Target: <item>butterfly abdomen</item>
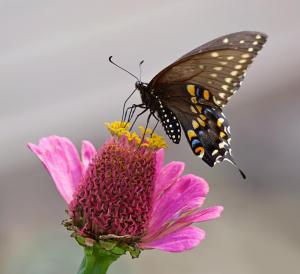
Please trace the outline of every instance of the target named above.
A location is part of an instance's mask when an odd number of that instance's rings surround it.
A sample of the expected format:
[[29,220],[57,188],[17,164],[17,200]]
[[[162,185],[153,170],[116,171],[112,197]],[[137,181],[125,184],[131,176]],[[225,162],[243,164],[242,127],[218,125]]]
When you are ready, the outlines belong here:
[[168,136],[174,143],[179,144],[181,137],[181,131],[179,122],[176,116],[166,105],[161,99],[158,91],[150,88],[145,84],[141,83],[137,83],[136,86],[140,92],[142,101],[146,106],[152,113],[156,113],[163,126],[165,131]]

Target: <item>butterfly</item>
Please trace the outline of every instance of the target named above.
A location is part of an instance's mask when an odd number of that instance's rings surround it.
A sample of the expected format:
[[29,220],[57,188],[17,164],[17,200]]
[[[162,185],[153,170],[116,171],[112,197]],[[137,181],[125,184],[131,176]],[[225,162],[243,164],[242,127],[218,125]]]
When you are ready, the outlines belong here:
[[[206,163],[212,167],[217,163],[227,160],[237,166],[232,156],[230,141],[231,137],[229,123],[222,110],[230,98],[239,88],[247,70],[253,59],[262,48],[267,39],[267,35],[259,32],[244,31],[226,35],[211,41],[189,52],[161,71],[147,84],[138,80],[135,85],[141,96],[142,104],[137,106],[144,108],[144,112],[150,109],[150,114],[160,121],[167,135],[177,145],[181,139],[181,131],[183,131],[194,154],[201,158]],[[245,174],[239,169],[244,179]]]

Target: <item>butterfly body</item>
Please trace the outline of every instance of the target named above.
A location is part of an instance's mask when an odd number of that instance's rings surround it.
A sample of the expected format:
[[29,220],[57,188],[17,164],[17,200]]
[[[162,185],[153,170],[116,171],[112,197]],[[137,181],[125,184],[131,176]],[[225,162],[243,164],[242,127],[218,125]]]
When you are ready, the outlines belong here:
[[222,110],[232,95],[238,90],[245,75],[246,70],[266,41],[267,37],[264,33],[245,31],[230,34],[220,37],[197,48],[186,54],[172,64],[168,66],[155,76],[148,84],[137,82],[135,87],[140,91],[142,101],[146,108],[150,109],[150,113],[157,115],[170,139],[175,143],[179,143],[181,138],[181,130],[183,130],[194,154],[202,158],[209,166],[213,166],[217,163],[227,160],[236,165],[231,154],[230,140],[231,140],[229,124]]
[[171,110],[168,106],[169,100],[171,97],[167,95],[168,93],[166,92],[168,87],[153,88],[148,84],[140,82],[136,82],[136,88],[140,91],[141,99],[146,108],[151,110],[150,111],[154,115],[159,118],[167,134],[172,141],[177,144],[180,142],[181,136],[181,130],[179,122],[175,114]]
[[149,85],[148,83],[144,83],[139,81],[137,81],[135,85],[136,89],[140,91],[141,99],[143,103],[149,109],[156,110],[159,104],[158,96],[155,94],[157,93],[156,91],[154,95],[154,90],[150,90]]

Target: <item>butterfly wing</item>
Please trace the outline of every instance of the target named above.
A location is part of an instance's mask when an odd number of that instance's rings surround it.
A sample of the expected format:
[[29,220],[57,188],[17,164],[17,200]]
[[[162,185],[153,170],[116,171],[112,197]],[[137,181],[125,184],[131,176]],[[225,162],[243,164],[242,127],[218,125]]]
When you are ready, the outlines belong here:
[[[179,122],[181,125],[193,152],[204,160],[208,165],[213,166],[217,162],[224,160],[225,158],[232,159],[231,153],[229,125],[226,118],[219,107],[215,106],[212,100],[212,94],[207,90],[199,85],[189,84],[162,84],[159,88],[158,95],[165,109],[169,109]],[[168,126],[167,122],[162,124]]]
[[163,84],[180,83],[190,83],[197,84],[210,91],[215,105],[221,107],[227,104],[229,97],[232,96],[239,87],[243,79],[247,68],[252,63],[253,59],[266,41],[267,37],[265,34],[257,32],[239,32],[220,37],[197,48],[188,53],[156,75],[149,84],[149,87],[157,91],[157,87]]

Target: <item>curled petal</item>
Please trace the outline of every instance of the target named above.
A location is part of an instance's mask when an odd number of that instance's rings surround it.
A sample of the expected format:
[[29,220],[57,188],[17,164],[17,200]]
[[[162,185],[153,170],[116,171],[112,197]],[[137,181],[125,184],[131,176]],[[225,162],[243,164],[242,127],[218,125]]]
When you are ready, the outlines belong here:
[[186,216],[178,219],[178,223],[183,223],[188,224],[197,222],[201,222],[210,220],[218,218],[221,214],[223,210],[223,207],[221,206],[215,206],[205,209],[199,211]]
[[190,225],[193,223],[202,222],[218,218],[221,214],[223,210],[223,206],[214,206],[209,208],[201,210],[198,210],[189,214],[185,214],[181,217],[180,217],[173,223],[161,232],[161,233],[165,234],[166,233],[170,233],[182,228]]
[[177,180],[175,184],[168,188],[162,196],[161,199],[154,200],[154,204],[152,212],[152,216],[148,228],[148,233],[149,239],[160,230],[164,228],[166,224],[177,220],[182,214],[191,210],[199,208],[202,205],[206,195],[208,192],[208,186],[207,182],[203,179],[199,177],[192,175],[186,175]]
[[68,139],[63,137],[55,136],[50,136],[39,140],[39,145],[32,144],[28,144],[28,146],[39,158],[43,163],[53,179],[58,190],[61,195],[67,203],[70,203],[73,198],[73,194],[82,177],[82,167],[78,153],[75,147],[72,142]]
[[154,240],[150,242],[142,243],[140,245],[141,248],[148,249],[154,248],[170,252],[180,252],[191,249],[198,245],[205,237],[205,233],[202,229],[191,226],[186,227],[166,235],[160,238]]
[[81,157],[83,166],[83,170],[84,174],[85,172],[94,156],[95,156],[97,152],[95,148],[92,143],[86,140],[85,139],[82,143],[81,152]]

